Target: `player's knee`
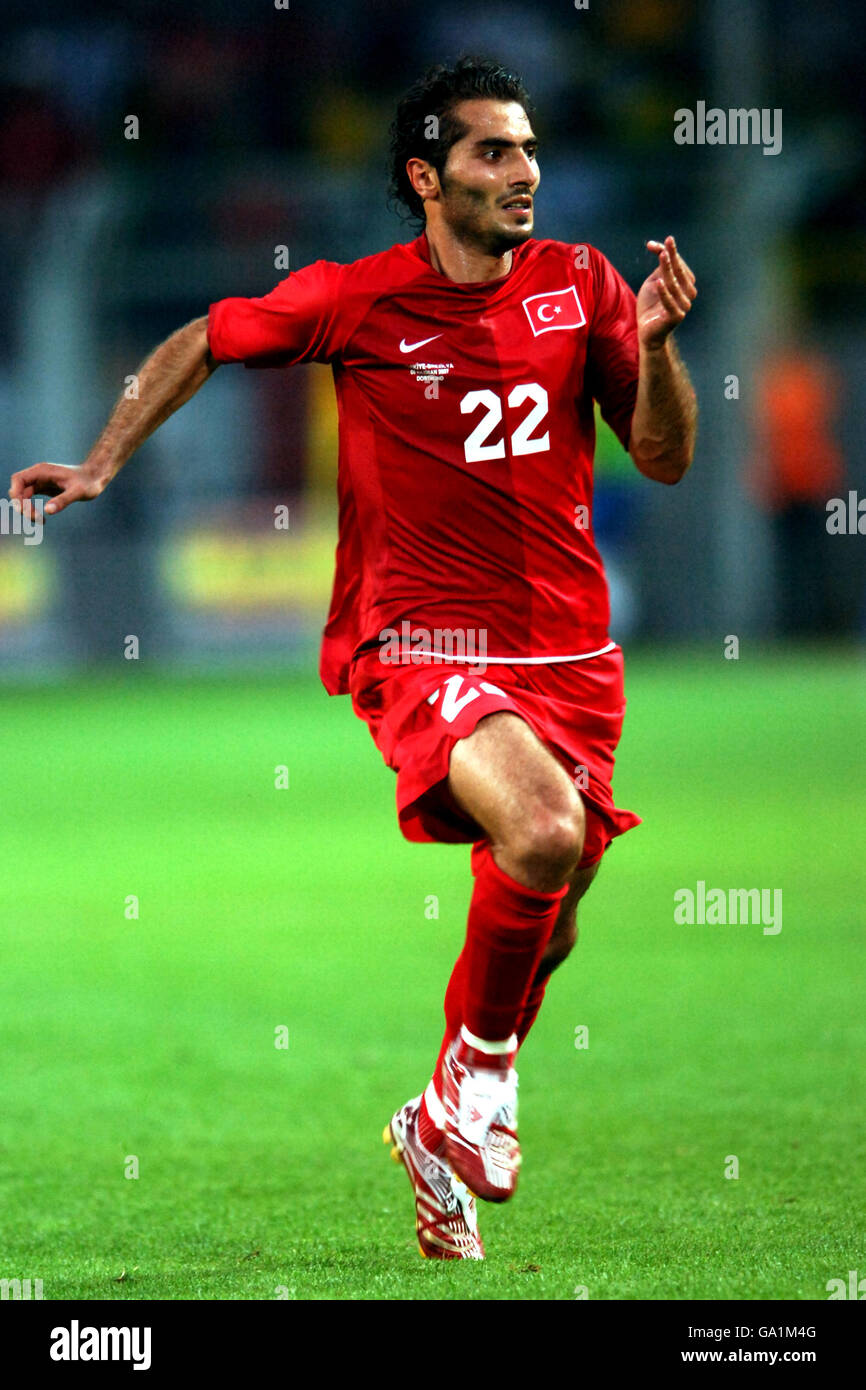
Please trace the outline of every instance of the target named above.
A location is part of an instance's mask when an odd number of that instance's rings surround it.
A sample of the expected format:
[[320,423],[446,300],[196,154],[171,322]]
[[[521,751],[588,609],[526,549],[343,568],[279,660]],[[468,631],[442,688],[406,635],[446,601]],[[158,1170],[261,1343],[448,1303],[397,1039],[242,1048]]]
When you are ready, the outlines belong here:
[[567,879],[578,863],[582,852],[585,830],[585,812],[579,796],[575,793],[574,798],[555,807],[541,803],[526,816],[516,834],[511,853],[521,868],[524,880],[544,891],[552,891]]

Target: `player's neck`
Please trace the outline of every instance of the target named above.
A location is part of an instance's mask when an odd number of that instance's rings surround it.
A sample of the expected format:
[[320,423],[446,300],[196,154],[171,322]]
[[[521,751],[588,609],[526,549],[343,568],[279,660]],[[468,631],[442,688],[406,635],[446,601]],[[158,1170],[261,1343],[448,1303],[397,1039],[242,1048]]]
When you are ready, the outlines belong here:
[[428,225],[426,229],[426,236],[429,249],[431,266],[438,272],[458,283],[477,283],[500,279],[509,274],[512,266],[513,251],[509,250],[497,257],[486,253],[459,240],[443,229],[433,229]]

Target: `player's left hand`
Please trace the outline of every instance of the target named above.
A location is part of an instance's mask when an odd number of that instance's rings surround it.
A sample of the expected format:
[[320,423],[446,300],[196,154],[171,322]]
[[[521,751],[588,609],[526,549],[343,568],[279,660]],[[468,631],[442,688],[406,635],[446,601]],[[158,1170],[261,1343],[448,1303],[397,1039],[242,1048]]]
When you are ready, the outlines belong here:
[[663,243],[648,240],[647,248],[658,255],[659,263],[638,291],[636,310],[639,345],[652,349],[662,346],[668,336],[686,316],[697,294],[695,276],[679,253],[673,236],[668,236]]

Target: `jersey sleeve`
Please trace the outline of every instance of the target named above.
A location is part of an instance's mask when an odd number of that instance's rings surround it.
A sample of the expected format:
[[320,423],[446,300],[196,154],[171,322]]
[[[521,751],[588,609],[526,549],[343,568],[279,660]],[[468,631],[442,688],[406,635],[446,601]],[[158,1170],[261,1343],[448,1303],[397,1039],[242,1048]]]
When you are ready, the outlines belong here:
[[596,252],[593,258],[593,274],[595,289],[595,304],[590,326],[586,380],[593,397],[598,401],[602,416],[627,450],[637,394],[639,367],[639,354],[636,319],[636,295],[602,253]]
[[309,361],[331,362],[341,347],[338,310],[341,279],[345,267],[332,262],[318,261],[291,274],[266,295],[256,298],[227,298],[211,304],[208,313],[207,335],[210,352],[218,363],[242,363],[249,367],[287,366]]

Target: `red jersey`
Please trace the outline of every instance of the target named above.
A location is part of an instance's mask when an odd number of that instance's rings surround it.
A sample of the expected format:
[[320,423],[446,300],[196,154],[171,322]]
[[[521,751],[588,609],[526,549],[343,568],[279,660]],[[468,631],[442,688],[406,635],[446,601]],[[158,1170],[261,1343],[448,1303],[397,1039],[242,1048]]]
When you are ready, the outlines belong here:
[[533,238],[514,250],[510,274],[491,282],[458,284],[432,268],[426,235],[347,265],[319,261],[291,274],[263,298],[229,298],[210,305],[208,342],[215,361],[274,367],[316,360],[332,364],[339,411],[339,535],[333,596],[322,645],[320,673],[329,694],[347,692],[350,661],[360,645],[389,640],[391,632],[483,632],[487,662],[545,662],[582,657],[609,646],[607,588],[591,525],[594,401],[626,448],[639,382],[635,294],[596,248]]

